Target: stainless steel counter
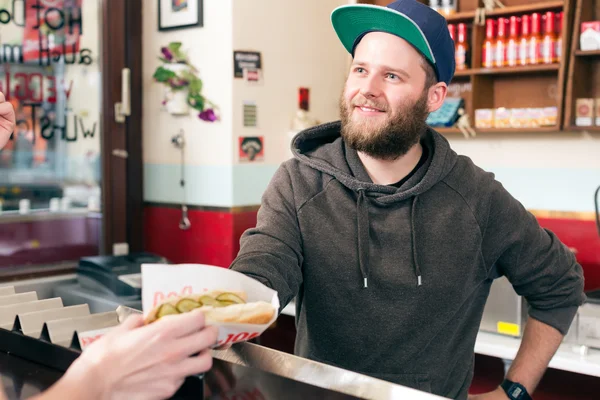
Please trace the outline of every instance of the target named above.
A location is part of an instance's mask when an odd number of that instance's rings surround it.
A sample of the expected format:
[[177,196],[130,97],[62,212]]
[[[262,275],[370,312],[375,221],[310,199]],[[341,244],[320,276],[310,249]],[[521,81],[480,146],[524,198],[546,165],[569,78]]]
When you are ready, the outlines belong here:
[[392,399],[409,399],[413,400],[442,399],[440,397],[346,370],[292,355],[250,343],[245,342],[234,345],[227,351],[213,351],[214,358],[220,360],[281,376],[289,379],[336,392],[365,399],[383,400]]

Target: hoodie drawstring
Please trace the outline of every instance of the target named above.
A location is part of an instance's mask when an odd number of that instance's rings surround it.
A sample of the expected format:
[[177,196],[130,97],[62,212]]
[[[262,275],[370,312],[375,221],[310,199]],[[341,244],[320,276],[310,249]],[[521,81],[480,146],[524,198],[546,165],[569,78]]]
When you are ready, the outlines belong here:
[[368,275],[369,249],[370,238],[369,231],[370,226],[369,219],[368,208],[366,204],[365,192],[363,188],[358,190],[357,209],[357,225],[358,247],[359,264],[363,279],[365,288],[368,288]]
[[[357,228],[359,265],[363,280],[364,288],[368,288],[369,245],[370,241],[370,236],[369,232],[370,226],[367,202],[364,189],[358,189],[357,210]],[[412,252],[413,260],[417,282],[417,286],[422,286],[422,278],[420,265],[418,260],[415,217],[418,198],[416,195],[412,200],[410,221],[411,225]]]
[[422,286],[422,278],[421,271],[418,259],[416,237],[416,226],[415,221],[416,207],[418,200],[418,196],[415,196],[412,201],[411,214],[411,227],[412,245],[413,261],[415,269],[415,273],[417,278],[417,286]]

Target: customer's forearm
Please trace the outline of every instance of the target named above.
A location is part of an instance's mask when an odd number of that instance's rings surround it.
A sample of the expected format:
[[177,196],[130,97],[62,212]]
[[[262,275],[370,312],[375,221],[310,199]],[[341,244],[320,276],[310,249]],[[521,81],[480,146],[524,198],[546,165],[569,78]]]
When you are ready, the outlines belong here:
[[96,374],[92,371],[92,367],[80,365],[76,360],[62,377],[52,386],[44,392],[30,399],[31,400],[59,400],[68,399],[72,400],[97,399],[102,399],[104,396],[102,392],[100,383],[103,379],[101,374]]
[[507,379],[522,384],[531,395],[534,392],[545,372],[551,359],[562,342],[563,336],[559,331],[552,327],[535,319],[530,317],[527,323],[520,348],[507,374]]

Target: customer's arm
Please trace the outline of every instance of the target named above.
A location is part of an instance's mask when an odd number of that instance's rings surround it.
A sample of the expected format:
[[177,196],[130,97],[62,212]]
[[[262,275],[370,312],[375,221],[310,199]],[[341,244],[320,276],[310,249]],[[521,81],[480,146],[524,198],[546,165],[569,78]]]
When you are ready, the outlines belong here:
[[241,246],[239,254],[232,264],[231,269],[244,273],[258,280],[277,291],[282,308],[295,297],[302,282],[301,266],[303,259],[302,244],[298,220],[292,180],[288,171],[286,162],[275,173],[264,194],[258,214],[256,227],[248,230],[242,236],[240,242]]
[[172,397],[187,377],[208,371],[212,365],[211,347],[217,342],[217,328],[205,326],[203,312],[193,311],[185,314],[164,317],[152,324],[144,326],[141,316],[133,315],[89,347],[81,355],[70,367],[62,378],[48,390],[33,398],[33,400],[92,399],[164,399]]
[[15,112],[11,103],[6,102],[4,94],[0,92],[0,150],[2,149],[9,139],[14,129],[16,122]]
[[568,247],[561,243],[555,234],[541,227],[535,217],[498,184],[489,207],[487,222],[483,231],[483,253],[487,264],[492,267],[491,273],[505,275],[518,293],[526,299],[529,305],[529,317],[518,354],[507,375],[508,379],[522,384],[532,394],[543,375],[551,359],[568,331],[579,306],[585,302],[583,270]]

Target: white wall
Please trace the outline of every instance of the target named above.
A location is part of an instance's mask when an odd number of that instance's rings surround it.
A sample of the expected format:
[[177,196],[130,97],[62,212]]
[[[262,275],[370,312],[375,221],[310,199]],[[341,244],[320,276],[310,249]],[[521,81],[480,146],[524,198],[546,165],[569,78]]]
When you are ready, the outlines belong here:
[[566,132],[564,133],[518,133],[489,135],[481,134],[476,138],[467,140],[454,136],[449,137],[451,145],[458,153],[469,156],[477,165],[496,174],[496,178],[527,208],[536,210],[577,211],[590,212],[594,210],[593,193],[600,184],[600,134],[592,134],[583,132]]
[[[190,165],[228,165],[233,162],[229,150],[232,145],[232,78],[233,73],[232,54],[232,0],[205,0],[203,3],[204,27],[162,32],[158,31],[156,2],[145,2],[143,10],[143,88],[144,92],[143,119],[144,162],[156,164],[179,164],[180,154],[170,143],[170,138],[183,128],[188,142],[186,163]],[[182,41],[182,48],[188,51],[190,61],[198,70],[204,84],[203,94],[221,109],[222,121],[215,123],[207,123],[198,119],[195,113],[190,110],[190,116],[172,116],[163,109],[161,102],[163,97],[164,85],[154,82],[152,75],[159,64],[160,48],[172,41]]]

